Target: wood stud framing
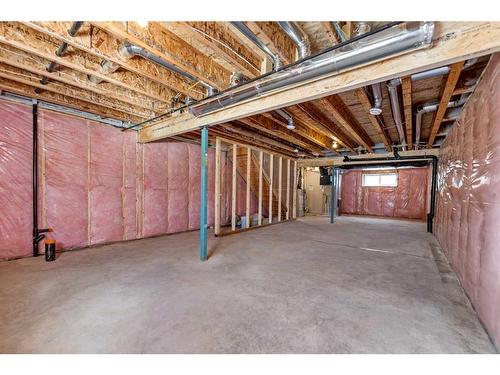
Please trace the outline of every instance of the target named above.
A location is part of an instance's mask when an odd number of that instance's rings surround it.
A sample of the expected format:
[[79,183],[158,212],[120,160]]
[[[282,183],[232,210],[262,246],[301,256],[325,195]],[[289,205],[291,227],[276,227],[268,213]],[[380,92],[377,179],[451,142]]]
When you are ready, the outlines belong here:
[[231,222],[232,231],[236,230],[236,219],[237,187],[237,145],[233,143],[232,148],[232,189]]
[[287,159],[287,170],[286,193],[286,220],[289,220],[290,218],[290,159]]
[[[297,160],[279,154],[271,153],[265,150],[234,142],[224,137],[215,136],[216,149],[215,162],[215,209],[214,232],[216,236],[224,235],[250,229],[295,219],[296,215],[296,192]],[[221,156],[225,149],[232,159],[231,204],[231,223],[225,231],[222,227],[221,212],[226,212],[222,202],[227,201],[223,199],[222,188],[223,184],[222,179],[223,173]],[[237,228],[237,180],[242,177],[246,180],[244,214],[248,218],[243,228]],[[256,195],[258,215],[257,220],[257,225],[251,226],[251,201],[252,193]],[[274,187],[275,171],[275,158],[278,158],[278,186],[277,197]],[[268,204],[267,222],[264,221],[264,207]],[[286,178],[283,174],[283,160],[286,160]],[[273,217],[277,208],[277,221],[273,221]],[[238,165],[238,157],[246,162]],[[286,201],[282,201],[284,188]],[[269,163],[265,163],[267,154],[269,158]],[[257,152],[257,157],[253,156],[253,152]],[[240,149],[240,156],[237,155]]]
[[214,220],[214,232],[216,236],[220,233],[221,221],[221,138],[216,138],[215,163],[215,198],[214,203],[215,207]]

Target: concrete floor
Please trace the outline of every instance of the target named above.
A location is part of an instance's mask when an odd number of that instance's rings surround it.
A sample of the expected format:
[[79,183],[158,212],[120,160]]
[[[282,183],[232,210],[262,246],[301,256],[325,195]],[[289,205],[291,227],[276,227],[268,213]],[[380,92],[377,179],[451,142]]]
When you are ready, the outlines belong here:
[[198,231],[64,253],[55,262],[47,263],[40,257],[0,263],[0,352],[85,353],[476,353],[491,353],[495,351],[455,277],[440,254],[435,238],[425,232],[425,224],[417,222],[345,216],[331,226],[325,217],[313,217],[216,239],[212,235],[209,244],[213,253],[208,262],[198,262]]

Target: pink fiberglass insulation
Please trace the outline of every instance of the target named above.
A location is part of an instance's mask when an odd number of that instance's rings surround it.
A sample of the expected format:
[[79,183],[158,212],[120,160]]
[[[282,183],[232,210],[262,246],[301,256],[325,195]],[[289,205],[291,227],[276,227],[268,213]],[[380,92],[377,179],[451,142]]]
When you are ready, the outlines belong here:
[[[208,225],[214,225],[214,216],[215,208],[214,210],[215,194],[215,168],[209,168],[208,171]],[[211,148],[208,151],[208,165],[215,166],[215,149]]]
[[143,230],[143,236],[148,237],[167,233],[168,229],[168,175],[167,171],[168,149],[168,142],[154,142],[143,145],[144,185]]
[[108,126],[100,126],[96,123],[89,122],[90,153],[89,186],[90,240],[90,244],[95,244],[118,241],[123,239],[123,222],[122,201],[123,169],[122,161],[123,137],[119,136],[116,129]]
[[428,168],[409,168],[398,170],[398,187],[366,187],[362,186],[362,176],[366,173],[394,173],[394,171],[376,171],[350,170],[343,173],[342,178],[340,213],[348,214],[367,215],[404,218],[421,219],[425,219],[427,210]]
[[438,188],[435,223],[435,234],[484,325],[498,348],[500,348],[500,198],[499,190],[500,174],[500,55],[496,54],[491,59],[476,90],[469,100],[444,142],[439,159],[438,180]]
[[188,144],[188,164],[187,166],[189,173],[188,198],[190,203],[188,209],[188,227],[190,230],[199,229],[200,223],[200,174],[201,168],[200,147],[192,144]]
[[[137,143],[137,133],[125,132],[105,125],[55,112],[41,110],[39,118],[39,199],[39,227],[51,227],[55,230],[47,236],[56,239],[58,249],[76,248],[91,245],[199,229],[200,205],[200,147],[192,144],[173,142]],[[0,106],[0,156],[2,177],[0,181],[2,212],[0,220],[3,240],[0,250],[0,260],[31,255],[32,204],[32,115],[30,107],[1,101]],[[231,183],[232,167],[224,152],[221,156],[222,177],[221,184],[222,201],[221,224],[230,223]],[[209,225],[214,223],[215,156],[214,149],[209,149]],[[241,215],[245,212],[246,184],[242,177],[238,175],[238,194],[241,199]],[[251,212],[255,213],[257,209],[257,194],[251,193]],[[39,248],[43,253],[43,242]]]
[[6,259],[29,255],[31,252],[32,214],[33,216],[32,199],[32,112],[31,107],[13,104],[0,100],[0,175],[0,204],[1,208],[0,223],[0,259]]
[[57,248],[71,248],[87,246],[89,243],[88,222],[89,165],[88,161],[89,153],[89,137],[87,120],[76,118],[53,112],[43,111],[41,118],[41,138],[40,143],[43,148],[43,158],[45,166],[45,182],[41,188],[42,192],[44,225],[54,228],[54,232],[50,233],[50,237],[57,238]]
[[189,173],[189,167],[186,163],[189,159],[189,150],[187,144],[181,143],[169,143],[167,153],[168,160],[167,164],[168,176],[168,233],[182,232],[188,230],[189,226]]
[[138,156],[138,146],[142,146],[137,144],[137,132],[128,131],[123,133],[123,152],[122,156],[123,184],[121,188],[122,190],[123,208],[123,239],[126,240],[138,238],[137,201],[138,187],[143,185],[138,179],[139,177],[137,172]]

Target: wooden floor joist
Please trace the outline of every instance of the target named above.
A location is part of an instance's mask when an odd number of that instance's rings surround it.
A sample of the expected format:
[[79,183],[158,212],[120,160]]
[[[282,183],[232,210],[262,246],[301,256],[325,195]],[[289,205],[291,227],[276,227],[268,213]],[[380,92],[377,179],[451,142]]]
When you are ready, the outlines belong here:
[[377,135],[381,138],[387,151],[392,151],[392,147],[390,138],[386,131],[382,118],[379,116],[373,115],[369,113],[370,109],[371,109],[372,105],[365,90],[362,88],[358,88],[360,89],[356,89],[356,95],[359,101],[367,113],[367,115],[375,130]]
[[406,142],[409,149],[413,149],[413,124],[412,117],[413,119],[412,94],[412,88],[411,77],[407,76],[402,78],[402,86],[403,102],[404,114],[405,122],[404,127],[406,130]]
[[70,36],[67,31],[71,26],[72,22],[44,22],[36,21],[34,22],[22,22],[22,24],[47,35],[62,42],[68,43],[73,49],[84,51],[103,60],[109,61],[136,75],[152,81],[169,88],[172,92],[180,92],[195,99],[199,99],[203,97],[204,90],[191,87],[192,83],[167,69],[159,68],[157,64],[141,58],[125,58],[119,54],[119,50],[124,42],[85,22],[74,37]]
[[164,28],[158,22],[149,22],[147,26],[143,28],[134,22],[126,22],[126,25],[119,22],[110,22],[92,21],[91,23],[122,41],[126,41],[143,48],[153,54],[163,59],[169,63],[188,73],[197,79],[210,85],[218,89],[225,89],[229,84],[230,73],[219,65],[215,63],[208,57],[202,54],[192,46]]
[[364,130],[338,95],[333,95],[325,98],[321,101],[327,106],[329,111],[337,121],[349,135],[353,139],[361,146],[371,152],[372,150],[373,143],[365,130]]
[[174,92],[167,88],[129,71],[117,71],[110,74],[102,74],[100,65],[102,60],[83,51],[79,53],[68,53],[61,57],[57,56],[55,53],[61,42],[35,30],[30,30],[24,26],[18,23],[6,22],[0,22],[0,42],[39,57],[55,62],[62,67],[77,71],[87,75],[98,77],[102,80],[146,96],[155,100],[162,101],[169,104]]
[[452,65],[449,73],[443,87],[438,109],[435,114],[427,146],[428,148],[432,148],[437,134],[439,132],[440,126],[445,114],[448,107],[448,104],[452,96],[454,91],[464,64],[464,61],[462,61]]
[[140,142],[148,142],[182,133],[205,126],[210,126],[308,101],[379,82],[410,75],[417,72],[461,61],[467,58],[472,58],[500,51],[500,23],[490,22],[436,22],[432,47],[393,57],[378,63],[374,63],[335,75],[323,77],[312,82],[293,85],[286,89],[258,97],[198,118],[189,113],[179,116],[154,122],[140,131]]

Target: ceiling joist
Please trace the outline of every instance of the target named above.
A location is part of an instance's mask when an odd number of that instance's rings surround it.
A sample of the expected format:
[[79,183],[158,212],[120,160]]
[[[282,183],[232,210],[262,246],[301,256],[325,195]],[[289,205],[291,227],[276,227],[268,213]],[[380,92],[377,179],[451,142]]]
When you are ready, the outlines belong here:
[[[489,54],[500,51],[500,23],[490,22],[436,22],[432,47],[397,56],[335,75],[325,76],[312,82],[301,82],[279,91],[270,93],[203,116],[198,118],[187,112],[175,117],[152,122],[146,127],[140,130],[140,139],[143,143],[187,132],[205,126],[211,126],[293,105],[304,102],[313,100],[376,83],[410,75],[421,71],[455,63],[462,60]],[[370,148],[372,143],[366,139],[358,140]]]

